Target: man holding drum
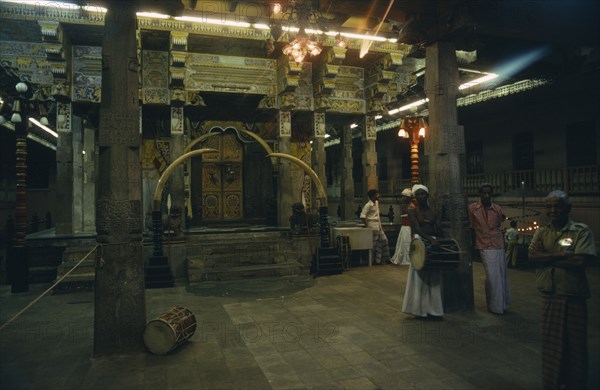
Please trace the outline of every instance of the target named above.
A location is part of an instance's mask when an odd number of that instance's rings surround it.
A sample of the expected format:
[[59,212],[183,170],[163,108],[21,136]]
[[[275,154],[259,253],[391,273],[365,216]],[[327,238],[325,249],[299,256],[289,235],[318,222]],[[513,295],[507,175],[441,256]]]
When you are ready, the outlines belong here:
[[[442,318],[443,314],[443,309],[441,287],[441,273],[440,269],[432,269],[425,267],[419,270],[410,263],[408,274],[402,309],[403,312],[412,314],[418,317]],[[441,236],[437,221],[437,216],[434,210],[430,207],[428,202],[429,192],[428,187],[418,184],[412,187],[412,193],[416,199],[417,203],[416,207],[408,209],[408,215],[412,232],[415,237],[414,241],[421,240],[425,240],[433,247],[439,247],[437,239]],[[413,242],[411,246],[416,245]]]
[[492,202],[493,186],[487,183],[481,185],[479,189],[480,201],[469,204],[468,211],[470,226],[475,235],[475,246],[479,250],[486,276],[485,287],[487,307],[489,312],[502,315],[511,301],[507,273],[507,262],[505,258],[504,240],[501,228],[505,217],[500,206]]

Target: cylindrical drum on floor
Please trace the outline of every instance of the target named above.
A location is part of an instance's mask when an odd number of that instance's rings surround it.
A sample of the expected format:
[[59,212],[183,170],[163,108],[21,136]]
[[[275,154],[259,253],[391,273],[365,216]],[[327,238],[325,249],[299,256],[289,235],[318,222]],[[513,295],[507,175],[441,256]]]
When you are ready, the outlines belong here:
[[415,269],[420,270],[424,268],[433,269],[453,269],[457,268],[460,262],[460,248],[457,242],[452,239],[438,239],[439,248],[435,248],[427,241],[420,238],[414,238],[411,243],[409,255],[411,264]]
[[158,355],[166,354],[174,349],[193,335],[196,329],[196,319],[190,310],[184,307],[176,306],[167,312],[161,315],[157,318],[148,322],[144,329],[143,338],[146,348],[151,352]]

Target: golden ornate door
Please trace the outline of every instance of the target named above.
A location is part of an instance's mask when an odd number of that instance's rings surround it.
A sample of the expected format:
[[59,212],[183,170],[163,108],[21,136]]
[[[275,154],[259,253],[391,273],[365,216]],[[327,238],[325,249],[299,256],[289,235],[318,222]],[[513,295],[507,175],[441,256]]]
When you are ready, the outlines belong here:
[[224,220],[237,220],[243,218],[243,166],[243,146],[237,139],[233,132],[226,132],[221,135],[209,138],[203,147],[218,149],[219,153],[207,153],[203,155],[202,172],[202,193],[201,197],[202,219],[215,221]]

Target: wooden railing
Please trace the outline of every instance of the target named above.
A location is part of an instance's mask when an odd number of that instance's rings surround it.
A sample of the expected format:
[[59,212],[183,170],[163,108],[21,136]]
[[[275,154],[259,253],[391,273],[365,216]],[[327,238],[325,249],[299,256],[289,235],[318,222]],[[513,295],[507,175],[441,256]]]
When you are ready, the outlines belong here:
[[570,194],[588,195],[600,193],[600,171],[599,166],[592,166],[578,167],[561,169],[529,170],[505,172],[492,174],[468,175],[463,179],[463,191],[469,195],[473,195],[477,194],[479,186],[484,183],[491,183],[494,187],[495,194],[503,194],[518,193],[517,189],[526,189],[525,193],[534,194],[536,193],[544,195],[553,190],[560,189],[565,191]]
[[[552,190],[561,189],[572,195],[600,195],[600,169],[598,165],[557,169],[510,171],[486,174],[470,174],[463,177],[462,187],[465,194],[472,196],[477,194],[479,186],[484,183],[491,183],[494,187],[494,193],[498,195],[512,195],[519,196],[524,193],[528,196],[543,196]],[[411,187],[411,179],[379,181],[379,191],[382,197],[399,197],[402,189]],[[364,188],[361,182],[355,182],[354,189],[355,197],[364,197],[368,189]],[[340,188],[328,187],[327,191],[331,197],[338,197],[340,193]],[[423,184],[427,185],[426,180],[422,179]]]

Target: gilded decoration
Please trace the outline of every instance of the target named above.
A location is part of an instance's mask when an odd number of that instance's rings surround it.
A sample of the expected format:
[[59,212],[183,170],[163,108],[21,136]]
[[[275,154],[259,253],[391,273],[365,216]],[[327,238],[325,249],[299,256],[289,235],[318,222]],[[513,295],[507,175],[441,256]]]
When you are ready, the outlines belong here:
[[321,112],[324,111],[329,110],[331,107],[329,96],[324,95],[320,95],[315,97],[315,111]]
[[185,32],[171,31],[170,34],[170,49],[173,50],[173,49],[180,50],[187,50],[188,41],[188,37],[189,33]]
[[201,95],[196,92],[191,91],[187,91],[186,102],[187,105],[196,106],[206,106],[204,100]]
[[280,95],[279,100],[279,106],[281,110],[292,110],[296,108],[296,95],[292,92],[285,92]]
[[207,220],[235,220],[243,217],[243,145],[238,140],[234,132],[228,131],[207,139],[202,147],[213,147],[220,152],[203,155],[203,162],[201,171],[202,188],[201,193],[202,205],[202,219]]
[[40,43],[29,43],[6,41],[1,40],[0,43],[0,60],[5,67],[16,69],[16,70],[22,77],[24,81],[41,85],[52,85],[54,81],[51,65],[47,62],[46,44]]
[[279,114],[279,136],[282,137],[291,137],[291,113],[288,111],[280,111]]
[[185,90],[180,88],[175,88],[171,90],[171,94],[170,99],[172,105],[184,105],[186,102],[187,98],[187,94]]
[[62,41],[62,33],[60,29],[60,25],[59,22],[50,20],[39,20],[38,23],[41,29],[41,34],[44,40],[48,39],[54,41]]
[[171,51],[170,56],[171,61],[171,65],[178,66],[184,66],[188,55],[188,53],[186,52]]
[[171,107],[171,134],[183,134],[184,130],[184,118],[183,107]]
[[70,96],[69,93],[70,89],[69,85],[62,83],[56,83],[51,86],[51,95],[55,97],[65,97],[65,98]]
[[403,64],[403,59],[404,55],[400,53],[388,53],[383,59],[383,68],[387,70],[396,70],[402,66]]
[[242,212],[242,200],[239,193],[226,193],[225,198],[224,219],[228,220],[231,219],[240,219]]
[[296,100],[296,105],[295,109],[301,111],[313,111],[313,97],[311,96],[300,95],[296,97],[295,102]]
[[239,143],[234,133],[227,133],[222,135],[222,147],[223,159],[229,161],[234,161],[241,162],[243,157],[242,150],[239,146]]
[[312,81],[312,63],[302,63],[302,67],[299,76],[298,87],[296,91],[296,95],[312,96],[313,92]]
[[368,105],[367,112],[373,114],[381,114],[385,112],[386,108],[382,100],[383,99],[379,99],[375,98],[368,101],[367,104]]
[[102,66],[102,47],[80,46],[72,46],[72,98],[73,102],[80,101],[98,103],[101,101]]
[[272,95],[269,95],[262,98],[257,107],[263,109],[273,109],[277,108],[277,100],[276,96]]
[[366,112],[366,104],[364,100],[365,91],[364,86],[365,81],[364,76],[364,70],[361,68],[337,65],[327,64],[320,70],[320,78],[316,84],[318,94],[314,102],[314,109],[318,111],[322,111],[346,113],[356,113],[360,114]]
[[365,100],[359,99],[343,99],[329,98],[330,108],[327,112],[352,113],[362,114],[366,113],[366,107]]
[[56,124],[56,128],[58,132],[71,132],[71,122],[72,108],[71,103],[64,103],[59,101],[56,103],[57,111]]
[[142,78],[143,104],[169,104],[170,95],[169,86],[169,53],[162,51],[142,50]]
[[[292,189],[299,189],[302,202],[306,208],[311,208],[311,180],[310,175],[301,168],[292,163],[291,167]],[[309,142],[291,142],[291,155],[298,158],[309,166],[311,166],[311,147]]]
[[315,112],[314,117],[314,136],[317,137],[325,137],[326,133],[325,113],[321,112]]
[[[2,18],[21,20],[50,20],[64,23],[103,26],[105,19],[105,14],[100,7],[93,5],[88,5],[85,9],[77,7],[74,3],[71,9],[66,2],[60,7],[41,7],[34,2],[27,4],[8,3],[1,1],[0,6],[0,14]],[[137,21],[138,29],[168,31],[172,33],[205,35],[223,38],[233,38],[250,39],[264,41],[272,37],[270,30],[257,29],[253,27],[243,27],[227,26],[204,23],[197,23],[172,19],[159,19],[151,17],[138,16]],[[388,42],[373,42],[369,48],[370,52],[393,52],[403,57],[410,52],[411,45]],[[240,16],[220,10],[214,11],[205,11],[204,15],[209,18],[220,18],[234,20]],[[359,39],[348,39],[348,49],[360,50],[363,40]],[[323,46],[328,47],[336,47],[335,37],[324,37]],[[265,16],[269,15],[268,11],[261,11]],[[255,16],[255,7],[251,11]]]
[[[213,136],[204,141],[203,146],[205,148],[210,148],[218,150],[220,150],[220,137],[218,136]],[[215,153],[207,153],[202,156],[202,160],[208,162],[220,161],[220,155]]]
[[143,140],[142,149],[143,147],[141,165],[147,179],[158,179],[170,163],[170,142],[161,140],[151,140],[147,139]]
[[376,138],[376,121],[374,116],[372,115],[367,115],[365,118],[365,125],[363,131],[363,138],[367,140],[375,140]]
[[220,218],[221,213],[221,209],[220,198],[217,194],[211,193],[203,193],[203,198],[202,213],[203,219],[210,220],[215,220]]
[[341,98],[360,99],[364,98],[364,72],[362,68],[349,67],[345,66],[339,66],[338,71],[335,77],[335,89],[332,91],[331,98]]
[[221,173],[219,168],[217,164],[204,163],[202,169],[203,173],[202,178],[202,185],[203,193],[208,193],[213,192],[218,190],[222,187],[221,178]]
[[275,61],[267,59],[259,59],[208,54],[190,53],[187,57],[185,65],[185,77],[184,84],[188,90],[216,92],[235,92],[249,94],[263,94],[268,95],[276,93],[277,89],[276,81],[277,79]]

